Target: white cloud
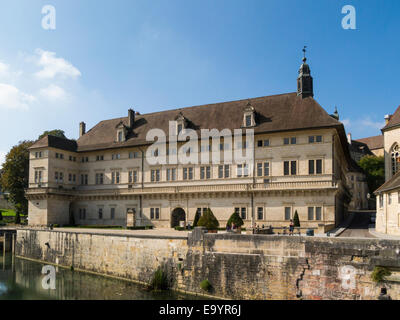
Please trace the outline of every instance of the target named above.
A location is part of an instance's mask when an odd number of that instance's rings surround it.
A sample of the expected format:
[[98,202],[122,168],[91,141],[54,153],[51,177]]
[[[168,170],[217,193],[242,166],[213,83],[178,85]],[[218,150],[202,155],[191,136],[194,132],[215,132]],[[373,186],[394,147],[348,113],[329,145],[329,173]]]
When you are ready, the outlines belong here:
[[60,100],[65,98],[66,97],[66,93],[64,89],[56,85],[52,84],[45,88],[41,89],[40,91],[40,95],[49,100]]
[[383,121],[373,121],[369,118],[364,118],[366,119],[361,120],[361,125],[376,129],[380,129],[384,127],[385,126],[385,122]]
[[56,57],[56,53],[42,50],[43,49],[36,49],[35,53],[39,56],[39,61],[38,59],[37,64],[43,69],[34,74],[39,78],[44,79],[52,79],[59,75],[63,77],[68,77],[75,78],[81,76],[81,72],[69,62],[62,58]]
[[9,71],[9,66],[7,64],[3,63],[0,60],[0,76],[3,76],[8,75]]
[[33,102],[37,99],[33,96],[22,92],[19,89],[11,85],[3,83],[0,83],[0,108],[13,109],[29,109],[29,103]]
[[341,121],[345,127],[351,126],[350,125],[351,123],[349,119],[345,119],[341,120]]

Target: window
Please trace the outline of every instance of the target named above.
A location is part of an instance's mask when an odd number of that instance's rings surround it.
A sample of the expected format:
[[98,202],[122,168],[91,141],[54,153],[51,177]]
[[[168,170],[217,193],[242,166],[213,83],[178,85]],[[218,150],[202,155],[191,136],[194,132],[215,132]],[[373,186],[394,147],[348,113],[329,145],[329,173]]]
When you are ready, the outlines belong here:
[[120,172],[118,171],[112,171],[111,179],[111,183],[114,184],[119,184],[120,182]]
[[229,178],[230,176],[230,165],[219,165],[218,168],[218,178],[222,179],[223,178]]
[[136,158],[134,159],[139,158],[139,152],[129,152],[129,158],[131,159]]
[[121,155],[120,157],[120,154],[112,154],[112,160],[116,160],[120,159]]
[[63,183],[63,173],[61,172],[55,172],[55,182],[58,183]]
[[156,182],[160,181],[160,169],[155,169],[151,170],[151,182]]
[[168,168],[167,171],[167,181],[175,181],[176,179],[176,168]]
[[246,127],[250,127],[252,124],[252,115],[246,115],[245,120],[245,125]]
[[[309,174],[322,174],[322,160],[320,159],[316,160],[309,160]],[[352,177],[353,179],[353,176]]]
[[285,215],[285,220],[288,221],[291,219],[291,207],[285,207],[284,211]]
[[297,173],[297,161],[284,161],[284,175],[296,175]]
[[263,147],[263,141],[262,140],[258,140],[257,143],[257,147]]
[[398,192],[398,202],[400,205],[400,192]]
[[110,218],[113,220],[115,217],[115,209],[113,206],[110,211]]
[[318,207],[314,208],[316,209],[315,213],[316,213],[315,219],[319,221],[322,220],[322,207]]
[[210,179],[211,177],[211,167],[209,166],[203,166],[201,167],[200,168],[200,179]]
[[100,208],[98,210],[98,217],[100,220],[103,219],[103,210],[104,209]]
[[295,137],[287,138],[289,137],[285,138],[284,139],[284,145],[289,145],[289,143],[292,144],[296,144],[297,142],[297,138]]
[[38,184],[42,182],[42,171],[40,170],[35,170],[35,176],[34,180],[36,184]]
[[122,142],[123,140],[123,133],[124,132],[120,131],[118,133],[118,142]]
[[264,218],[264,208],[262,207],[258,207],[257,210],[257,219],[259,220],[263,220]]
[[391,205],[392,203],[392,197],[391,193],[388,193],[387,198],[388,196],[388,204]]
[[81,185],[88,185],[88,175],[86,174],[81,174]]
[[137,181],[137,171],[135,170],[130,170],[128,173],[128,183],[136,183]]
[[308,220],[311,221],[317,220],[318,221],[322,220],[322,207],[308,207]]
[[96,173],[95,177],[95,181],[96,185],[102,185],[104,182],[104,174],[102,173]]
[[104,159],[104,155],[97,155],[96,157],[96,161],[103,161]]
[[397,145],[392,148],[391,156],[392,174],[393,175],[395,175],[400,168],[400,147]]
[[248,168],[249,168],[247,164],[238,164],[237,167],[237,177],[247,177],[249,175],[249,171]]
[[270,143],[269,139],[265,139],[267,140],[258,140],[257,142],[257,146],[260,147],[267,147],[271,144]]
[[183,128],[183,124],[182,123],[178,123],[180,124],[177,124],[177,135],[178,135],[182,132]]
[[308,207],[308,219],[309,221],[313,221],[314,219],[314,207]]
[[246,218],[246,209],[247,208],[243,207],[241,209],[241,218],[245,220]]
[[380,194],[379,197],[379,207],[382,208],[383,208],[383,194]]
[[42,152],[35,152],[35,158],[42,158]]
[[269,170],[270,166],[269,162],[266,162],[262,163],[257,163],[257,176],[260,177],[264,176],[268,176],[270,175]]
[[185,167],[187,168],[183,168],[183,180],[193,180],[193,167],[188,167],[190,168]]
[[158,208],[150,208],[150,219],[153,220],[155,219],[158,220],[160,219],[160,209]]
[[320,135],[316,136],[309,136],[309,143],[313,143],[317,142],[318,143],[322,142],[322,136]]

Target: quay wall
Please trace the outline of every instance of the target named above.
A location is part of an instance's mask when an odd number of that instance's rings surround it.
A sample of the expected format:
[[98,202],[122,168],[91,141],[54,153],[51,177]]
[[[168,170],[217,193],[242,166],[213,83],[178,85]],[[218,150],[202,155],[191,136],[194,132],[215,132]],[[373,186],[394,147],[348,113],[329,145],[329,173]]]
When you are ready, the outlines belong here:
[[[205,294],[200,287],[200,283],[207,278],[212,287],[208,294],[219,298],[236,299],[347,299],[376,299],[384,286],[392,299],[400,299],[400,241],[375,239],[329,238],[264,235],[209,234],[197,229],[185,237],[156,236],[128,234],[107,234],[84,232],[30,229],[18,229],[17,233],[16,252],[17,256],[101,274],[146,283],[150,282],[155,271],[161,266],[167,274],[172,288],[193,294]],[[372,281],[371,275],[375,267],[385,267],[392,274],[378,284]]]

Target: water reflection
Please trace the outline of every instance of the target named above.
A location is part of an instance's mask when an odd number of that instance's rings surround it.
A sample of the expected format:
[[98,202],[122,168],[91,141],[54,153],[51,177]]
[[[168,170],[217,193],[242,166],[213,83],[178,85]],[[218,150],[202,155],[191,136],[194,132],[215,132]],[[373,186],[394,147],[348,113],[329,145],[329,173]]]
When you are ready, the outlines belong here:
[[167,299],[198,299],[198,297],[168,291],[166,292],[155,292],[149,291],[144,287],[131,282],[103,277],[56,267],[56,290],[43,289],[42,284],[42,280],[44,276],[41,272],[43,264],[12,257],[6,254],[5,262],[1,256],[0,261],[1,265],[0,270],[0,300],[27,300],[32,299],[83,300],[97,300],[101,299],[110,300],[152,300],[156,299],[160,300]]

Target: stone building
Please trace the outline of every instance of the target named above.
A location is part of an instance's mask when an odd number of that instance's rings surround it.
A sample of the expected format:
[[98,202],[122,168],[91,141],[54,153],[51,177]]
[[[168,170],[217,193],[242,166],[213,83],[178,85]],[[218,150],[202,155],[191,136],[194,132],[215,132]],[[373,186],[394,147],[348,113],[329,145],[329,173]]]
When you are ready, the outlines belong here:
[[[341,122],[327,113],[313,97],[313,82],[309,67],[304,57],[297,81],[298,92],[235,101],[190,107],[142,115],[129,109],[127,117],[102,121],[86,132],[85,123],[80,124],[80,138],[76,141],[47,136],[36,142],[30,149],[30,178],[27,196],[29,203],[29,225],[67,224],[74,223],[84,225],[150,225],[167,228],[177,226],[181,221],[193,223],[196,212],[211,208],[223,228],[231,214],[236,211],[243,217],[246,227],[257,225],[287,226],[297,210],[303,227],[315,227],[324,232],[339,224],[346,217],[351,195],[347,183],[347,176],[351,169],[351,161],[344,128]],[[225,161],[225,156],[234,149],[233,142],[225,138],[211,147],[187,148],[186,141],[180,141],[175,148],[167,147],[168,152],[162,149],[152,149],[153,156],[166,152],[168,156],[184,153],[199,159],[206,150],[211,150],[223,159],[220,163],[206,164],[167,163],[154,165],[149,162],[148,151],[155,146],[145,138],[149,130],[157,128],[167,133],[167,139],[191,129],[198,133],[203,129],[254,130],[254,136],[250,142],[240,139],[240,147],[252,154],[252,164],[244,164],[239,161]],[[211,146],[212,139],[206,139]]]
[[376,156],[384,156],[384,139],[383,135],[377,135],[379,136],[375,136],[354,140],[357,142],[361,144],[366,145],[372,154]]
[[385,183],[374,192],[378,196],[377,205],[376,228],[378,232],[394,235],[400,235],[400,106],[394,114],[386,117],[386,125],[382,130],[384,138],[385,172]]

